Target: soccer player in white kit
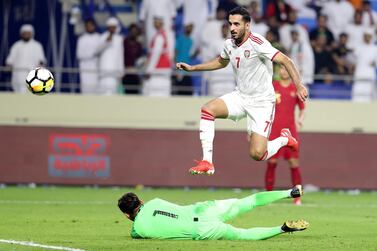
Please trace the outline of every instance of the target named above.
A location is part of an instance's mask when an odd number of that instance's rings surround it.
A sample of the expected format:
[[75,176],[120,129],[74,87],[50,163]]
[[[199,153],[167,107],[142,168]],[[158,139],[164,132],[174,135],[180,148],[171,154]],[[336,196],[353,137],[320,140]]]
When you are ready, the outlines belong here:
[[266,160],[272,156],[282,147],[286,145],[295,148],[299,147],[296,139],[292,137],[288,129],[282,129],[280,137],[272,141],[268,141],[270,131],[274,116],[275,104],[275,95],[272,83],[273,67],[273,62],[284,65],[297,88],[297,94],[301,101],[305,101],[308,95],[307,91],[302,83],[297,69],[291,59],[276,49],[261,35],[250,32],[250,16],[247,10],[241,6],[230,11],[228,19],[231,33],[231,39],[226,40],[222,51],[219,57],[208,62],[196,65],[190,65],[181,62],[176,65],[177,69],[188,71],[199,71],[214,70],[224,68],[231,62],[237,83],[236,89],[232,92],[210,101],[201,108],[200,136],[203,152],[203,159],[188,171],[193,174],[213,174],[215,170],[212,159],[214,132],[214,119],[219,118],[226,118],[237,121],[245,117],[247,118],[247,129],[250,138],[249,153],[252,158],[257,161]]

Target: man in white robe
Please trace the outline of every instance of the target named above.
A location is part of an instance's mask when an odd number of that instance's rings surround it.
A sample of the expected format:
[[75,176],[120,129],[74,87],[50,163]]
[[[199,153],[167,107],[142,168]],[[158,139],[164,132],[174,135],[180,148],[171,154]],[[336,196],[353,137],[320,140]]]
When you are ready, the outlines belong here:
[[27,75],[29,71],[37,67],[45,64],[46,60],[42,45],[38,41],[34,40],[34,29],[32,25],[28,24],[23,24],[20,30],[21,39],[19,40],[11,47],[10,52],[6,60],[6,64],[12,67],[12,77],[11,81],[12,87],[14,92],[21,93],[27,93],[27,86],[25,80]]
[[97,94],[99,86],[98,85],[98,48],[100,44],[100,33],[96,32],[96,28],[94,20],[90,19],[85,22],[85,26],[86,32],[79,37],[77,44],[77,48],[76,55],[79,62],[80,74],[81,92],[84,94]]
[[99,94],[106,95],[112,95],[118,92],[119,85],[124,72],[124,56],[123,37],[119,33],[119,23],[117,19],[112,17],[107,20],[106,24],[108,29],[104,34],[102,34],[100,39],[101,41],[98,50],[100,52],[99,57],[99,86],[98,90]]
[[352,92],[352,100],[359,102],[368,102],[377,99],[377,88],[376,77],[377,55],[377,46],[372,43],[373,29],[367,29],[364,34],[364,43],[359,45],[354,51],[356,59],[356,64],[354,76],[354,82]]

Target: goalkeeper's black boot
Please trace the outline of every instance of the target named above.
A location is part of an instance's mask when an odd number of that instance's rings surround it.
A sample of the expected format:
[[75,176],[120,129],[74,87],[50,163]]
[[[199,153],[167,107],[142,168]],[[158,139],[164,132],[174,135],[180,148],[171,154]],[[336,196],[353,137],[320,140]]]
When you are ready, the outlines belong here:
[[292,188],[291,193],[291,197],[293,198],[297,198],[302,196],[303,194],[303,192],[302,185],[296,185],[296,186]]

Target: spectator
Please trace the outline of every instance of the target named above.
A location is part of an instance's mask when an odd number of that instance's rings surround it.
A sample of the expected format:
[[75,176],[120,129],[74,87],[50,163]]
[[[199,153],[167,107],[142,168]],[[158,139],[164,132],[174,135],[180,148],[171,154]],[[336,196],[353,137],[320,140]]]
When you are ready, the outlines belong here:
[[312,48],[309,43],[302,42],[300,39],[300,35],[298,31],[293,29],[291,32],[291,37],[292,43],[288,50],[290,57],[296,65],[302,78],[303,84],[308,85],[313,83],[314,67],[314,57]]
[[366,27],[362,25],[362,12],[360,11],[355,11],[354,17],[354,21],[353,23],[348,25],[345,29],[345,33],[347,33],[348,37],[348,45],[352,50],[356,49],[359,45],[364,43],[364,39],[363,38],[365,29],[367,29]]
[[[270,29],[270,30],[267,31],[266,35],[266,39],[270,42],[273,47],[277,49],[283,53],[286,53],[286,49],[283,47],[279,41],[279,33],[274,31]],[[273,70],[274,74],[273,75],[273,79],[275,80],[279,79],[279,65],[277,64],[273,64]]]
[[20,29],[20,37],[22,38],[12,45],[10,52],[6,60],[6,64],[12,67],[12,77],[11,81],[12,87],[14,92],[21,93],[27,93],[27,88],[25,83],[25,79],[29,71],[33,69],[46,63],[46,61],[42,45],[38,41],[34,40],[34,29],[32,25],[28,24],[23,24]]
[[279,30],[280,38],[280,40],[284,48],[286,48],[286,49],[290,47],[292,42],[291,32],[292,30],[296,30],[299,34],[300,41],[309,45],[310,45],[308,31],[301,25],[296,23],[297,20],[296,11],[293,10],[289,12],[289,13],[287,22],[282,25]]
[[252,32],[255,33],[261,34],[262,36],[266,36],[266,34],[269,29],[269,28],[263,20],[263,16],[260,10],[259,2],[255,1],[251,1],[251,2],[248,9],[251,16],[252,22],[250,27]]
[[[176,62],[191,62],[191,55],[190,53],[193,45],[193,41],[191,37],[191,35],[193,28],[193,24],[186,24],[184,28],[184,33],[179,35],[177,38],[176,43]],[[192,83],[191,76],[187,75],[183,75],[178,73],[176,76],[176,84],[177,90],[173,90],[173,94],[184,95],[192,95],[193,91],[192,90]]]
[[149,96],[171,96],[171,68],[172,66],[171,57],[169,54],[168,42],[168,38],[166,33],[164,29],[164,19],[161,17],[154,17],[154,23],[156,31],[154,36],[151,41],[150,50],[148,55],[146,73],[148,74],[144,82],[143,89],[143,94]]
[[341,32],[343,32],[347,25],[351,23],[354,15],[354,11],[355,11],[352,5],[346,0],[331,0],[333,1],[329,1],[325,2],[321,11],[321,14],[326,15],[328,18],[328,26],[329,28],[332,32],[335,37],[338,37]]
[[314,1],[310,0],[286,0],[286,4],[287,2],[297,13],[299,18],[312,19],[314,20],[316,16],[316,11],[309,7],[309,5]]
[[376,74],[377,52],[377,46],[372,43],[373,30],[369,29],[364,31],[364,42],[358,46],[355,50],[356,63],[355,70],[354,79],[354,83],[352,91],[352,101],[371,101],[377,99]]
[[284,23],[288,21],[288,17],[290,12],[293,10],[292,7],[283,0],[271,0],[268,4],[266,10],[266,17],[267,19],[272,16],[274,16],[278,22],[279,23]]
[[193,51],[197,51],[200,47],[200,41],[202,33],[202,29],[208,20],[215,18],[216,11],[218,3],[218,0],[183,0],[184,20],[184,24],[193,24],[193,28],[191,37],[193,41]]
[[221,30],[224,22],[227,18],[227,13],[224,9],[220,8],[217,8],[216,13],[216,19],[212,19],[206,22],[202,29],[201,39],[199,40],[201,41],[200,48],[201,46],[200,54],[201,60],[206,61],[213,59],[213,55],[210,48],[213,40],[222,40]]
[[94,19],[89,19],[85,21],[85,30],[87,31],[78,38],[76,54],[77,58],[79,62],[80,74],[81,92],[84,94],[94,94],[98,93],[98,51],[100,44],[100,34],[96,32],[96,27]]
[[330,86],[329,85],[339,84],[341,80],[337,79],[335,81],[334,76],[327,68],[323,68],[319,73],[321,76],[322,84]]
[[372,9],[370,1],[365,0],[363,1],[362,2],[362,9],[361,7],[362,15],[362,22],[363,26],[370,28],[376,28],[377,24],[377,12]]
[[309,34],[310,39],[312,46],[313,46],[318,36],[322,35],[326,37],[327,45],[329,49],[334,45],[335,41],[333,33],[330,30],[327,26],[327,20],[328,20],[327,16],[323,15],[319,15],[317,19],[317,27],[311,30]]
[[[136,68],[137,60],[142,56],[143,52],[142,44],[139,41],[140,33],[140,29],[135,23],[131,23],[129,27],[127,36],[124,40],[123,44],[124,50],[124,65],[127,70],[135,71],[136,73]],[[138,74],[134,73],[126,73],[122,80],[125,90],[126,94],[139,94],[141,87],[141,82]]]
[[263,11],[260,5],[261,3],[260,1],[256,0],[252,0],[249,5],[248,8],[248,10],[252,19],[254,20],[257,17],[263,17]]
[[341,33],[339,37],[339,38],[338,42],[333,50],[332,55],[333,59],[336,64],[334,71],[336,74],[341,75],[350,75],[353,73],[354,65],[352,62],[352,55],[353,55],[352,51],[348,46],[348,35],[345,33]]
[[99,60],[99,94],[109,95],[114,94],[118,92],[119,85],[124,71],[124,65],[123,40],[122,36],[118,34],[119,32],[119,21],[114,17],[110,17],[106,23],[107,27],[107,31],[101,35],[100,53]]
[[273,47],[284,53],[286,52],[286,47],[285,49],[281,43],[280,44],[279,34],[270,29],[270,30],[267,31],[266,35],[266,39],[270,42]]
[[221,0],[218,6],[218,8],[220,8],[225,10],[227,14],[228,15],[231,10],[239,6],[240,5],[238,5],[236,0],[223,0],[222,2]]
[[[232,92],[235,88],[235,81],[231,65],[229,65],[224,68],[220,69],[216,71],[210,71],[205,73],[208,83],[208,95],[218,97],[227,93]],[[221,39],[217,40],[212,40],[209,50],[211,55],[212,53],[212,58],[219,56],[224,44],[226,40],[229,36],[229,26],[227,23],[223,23],[221,30]]]
[[314,55],[315,69],[315,74],[322,74],[325,72],[332,73],[333,71],[333,65],[334,65],[331,52],[332,51],[327,48],[326,43],[327,43],[326,38],[324,35],[319,35],[315,41],[313,48]]
[[[280,35],[279,33],[280,25],[275,16],[270,16],[272,17],[268,17],[266,21],[270,32],[274,33],[275,36],[279,42],[280,44]],[[267,37],[267,33],[268,33],[267,31],[266,35]]]
[[142,22],[142,26],[145,32],[146,40],[146,45],[148,52],[149,52],[152,39],[155,35],[156,31],[154,25],[154,16],[162,17],[164,25],[166,34],[168,41],[169,54],[172,58],[170,60],[174,59],[173,58],[175,48],[175,33],[173,29],[173,22],[177,12],[177,8],[181,5],[181,0],[142,0],[141,3],[139,17]]

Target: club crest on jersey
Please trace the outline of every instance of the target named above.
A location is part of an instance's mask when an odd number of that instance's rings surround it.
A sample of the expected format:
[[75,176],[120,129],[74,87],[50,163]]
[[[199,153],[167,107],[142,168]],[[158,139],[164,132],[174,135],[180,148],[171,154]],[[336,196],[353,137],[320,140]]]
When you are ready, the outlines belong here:
[[250,50],[245,50],[244,53],[245,58],[249,58],[250,56]]

